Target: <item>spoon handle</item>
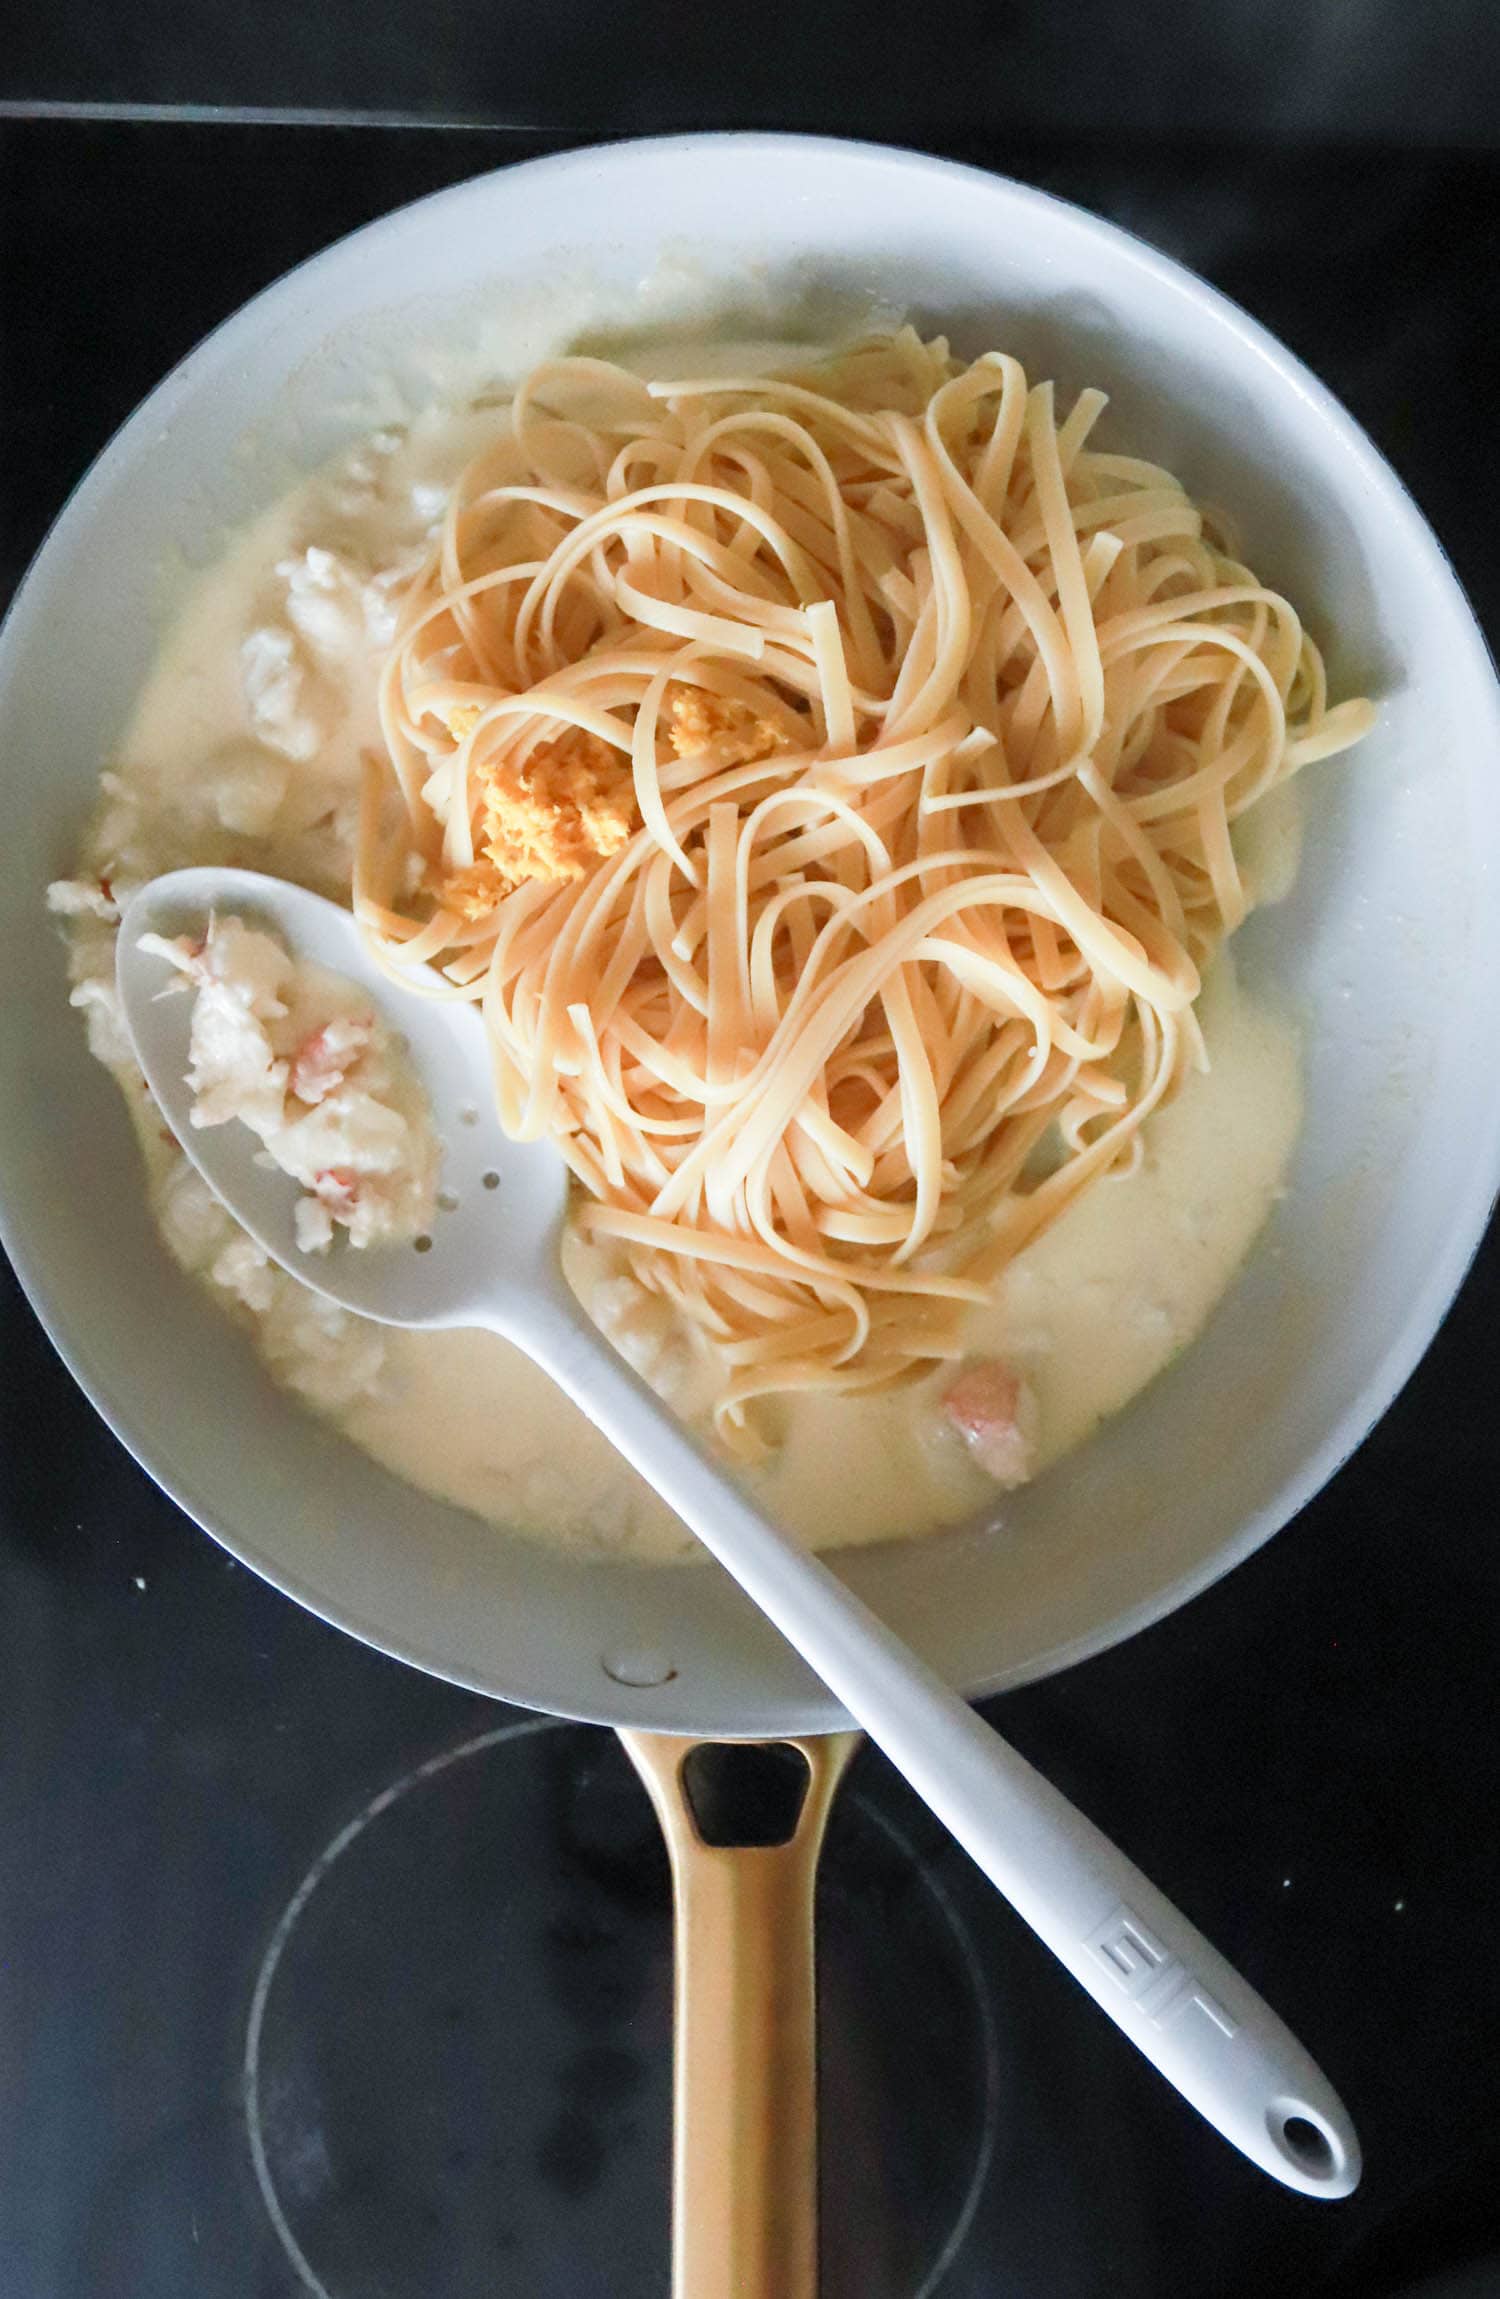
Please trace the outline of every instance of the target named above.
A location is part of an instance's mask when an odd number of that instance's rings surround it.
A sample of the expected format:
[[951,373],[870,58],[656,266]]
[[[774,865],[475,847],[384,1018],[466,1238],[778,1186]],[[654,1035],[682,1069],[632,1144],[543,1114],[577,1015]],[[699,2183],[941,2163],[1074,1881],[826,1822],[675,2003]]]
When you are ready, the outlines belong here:
[[1359,2180],[1360,2150],[1351,2119],[1314,2061],[1244,1980],[1119,1850],[892,1633],[832,1572],[760,1513],[569,1301],[533,1299],[505,1329],[543,1366],[687,1524],[820,1677],[1024,1919],[1146,2057],[1223,2135],[1272,2176],[1308,2195],[1333,2199],[1350,2193]]

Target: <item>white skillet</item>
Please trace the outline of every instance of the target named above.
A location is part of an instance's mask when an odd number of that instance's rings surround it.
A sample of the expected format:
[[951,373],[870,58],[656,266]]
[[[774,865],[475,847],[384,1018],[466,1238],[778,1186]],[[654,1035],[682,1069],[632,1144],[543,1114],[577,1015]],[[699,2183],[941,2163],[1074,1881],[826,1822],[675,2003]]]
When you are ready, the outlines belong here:
[[527,1352],[654,1487],[805,1659],[1033,1929],[1147,2058],[1242,2152],[1292,2189],[1330,2199],[1347,2195],[1359,2181],[1360,2149],[1350,2118],[1320,2070],[1268,2007],[1144,1876],[822,1564],[759,1512],[600,1335],[564,1283],[557,1252],[568,1187],[565,1166],[550,1146],[511,1143],[492,1112],[484,1025],[471,1006],[413,998],[399,1013],[444,1146],[443,1184],[453,1208],[438,1215],[430,1247],[304,1255],[293,1237],[294,1183],[254,1162],[254,1138],[239,1125],[194,1130],[186,1081],[191,999],[158,995],[177,975],[140,945],[141,936],[199,930],[210,912],[233,912],[276,929],[296,955],[360,982],[389,1013],[392,990],[346,910],[280,880],[229,869],[190,869],[154,880],[129,905],[118,940],[118,986],[138,1058],[165,1117],[205,1181],[276,1261],[330,1300],[381,1322],[418,1328],[489,1328]]

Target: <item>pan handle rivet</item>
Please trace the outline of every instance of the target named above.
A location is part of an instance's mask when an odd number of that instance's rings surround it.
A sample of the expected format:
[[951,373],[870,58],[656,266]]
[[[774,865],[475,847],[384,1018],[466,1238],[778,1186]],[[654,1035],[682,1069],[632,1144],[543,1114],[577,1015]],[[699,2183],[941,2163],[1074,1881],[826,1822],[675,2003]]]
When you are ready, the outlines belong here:
[[605,1674],[615,1682],[628,1687],[646,1689],[659,1687],[673,1680],[677,1673],[674,1665],[664,1654],[647,1647],[627,1647],[610,1650],[601,1655],[601,1666]]

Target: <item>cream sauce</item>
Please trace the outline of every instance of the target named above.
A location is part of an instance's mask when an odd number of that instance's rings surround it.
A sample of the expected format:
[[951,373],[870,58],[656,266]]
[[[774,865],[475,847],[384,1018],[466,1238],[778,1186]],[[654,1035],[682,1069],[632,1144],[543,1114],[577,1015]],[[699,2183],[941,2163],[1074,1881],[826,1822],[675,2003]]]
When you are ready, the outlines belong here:
[[[1274,1200],[1298,1126],[1300,1097],[1294,1033],[1246,997],[1221,959],[1202,1002],[1213,1066],[1153,1120],[1139,1171],[1099,1185],[1009,1267],[994,1304],[967,1321],[973,1353],[1003,1356],[1028,1375],[1039,1404],[1043,1468],[1125,1404],[1194,1337],[1233,1278]],[[662,1559],[691,1552],[693,1543],[680,1524],[536,1368],[490,1334],[398,1334],[389,1337],[380,1394],[353,1407],[342,1424],[358,1443],[401,1475],[498,1523],[521,1522]],[[937,1413],[937,1381],[873,1399],[799,1398],[788,1409],[784,1441],[770,1463],[745,1475],[770,1512],[819,1548],[886,1540],[956,1523],[995,1503],[996,1491]]]
[[[275,505],[194,587],[166,640],[109,777],[80,868],[109,876],[117,893],[165,868],[215,861],[268,869],[347,898],[360,750],[377,742],[373,677],[389,626],[392,576],[419,557],[448,485],[494,421],[492,413],[425,415],[358,450]],[[110,1011],[113,923],[75,915],[72,966],[96,1048],[126,1086],[164,1231],[177,1257],[225,1289],[276,1373],[400,1477],[511,1530],[650,1560],[692,1553],[692,1539],[569,1403],[511,1346],[487,1334],[398,1332],[331,1311],[290,1278],[266,1269],[213,1205],[201,1203],[177,1150],[160,1132]],[[992,1306],[970,1317],[970,1350],[1007,1357],[1031,1382],[1039,1406],[1042,1468],[1125,1404],[1194,1337],[1239,1268],[1278,1190],[1301,1116],[1296,1046],[1289,1025],[1256,1005],[1221,959],[1200,1009],[1212,1066],[1147,1125],[1140,1168],[1096,1187],[1009,1268]],[[825,1547],[913,1535],[996,1508],[995,1489],[936,1411],[941,1377],[876,1399],[795,1398],[786,1406],[784,1443],[746,1478],[769,1511],[810,1543]],[[702,1401],[702,1375],[685,1382],[683,1349],[629,1285],[572,1255],[573,1280],[629,1355],[689,1412]],[[1247,864],[1268,899],[1284,889],[1296,860],[1296,813],[1282,801]]]

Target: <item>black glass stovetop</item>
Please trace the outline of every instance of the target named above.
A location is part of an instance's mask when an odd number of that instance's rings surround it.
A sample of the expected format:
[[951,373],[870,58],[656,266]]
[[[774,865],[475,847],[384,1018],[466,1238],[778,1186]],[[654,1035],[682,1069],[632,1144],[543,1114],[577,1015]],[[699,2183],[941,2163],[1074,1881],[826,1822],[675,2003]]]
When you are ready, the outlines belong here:
[[[671,1944],[665,1860],[643,1792],[611,1735],[501,1709],[389,1663],[303,1615],[195,1533],[129,1462],[70,1383],[0,1264],[0,2299],[657,2299],[667,2284]],[[1314,2205],[1274,2188],[1201,2126],[1078,1993],[877,1758],[860,1757],[834,1818],[820,1895],[824,2291],[828,2299],[1250,2299],[1500,2292],[1500,1796],[1495,1693],[1500,1597],[1499,1251],[1492,1239],[1429,1359],[1377,1433],[1304,1516],[1223,1585],[1119,1651],[992,1705],[1002,1727],[1191,1914],[1301,2034],[1353,2107],[1367,2152],[1365,2185],[1345,2206]],[[0,581],[7,590],[87,457],[165,368],[214,322],[297,257],[401,199],[548,145],[524,132],[0,121]],[[946,147],[1083,200],[1196,265],[1284,336],[1345,398],[1417,491],[1493,633],[1500,629],[1492,347],[1500,337],[1500,161],[1486,156],[1007,142]]]

